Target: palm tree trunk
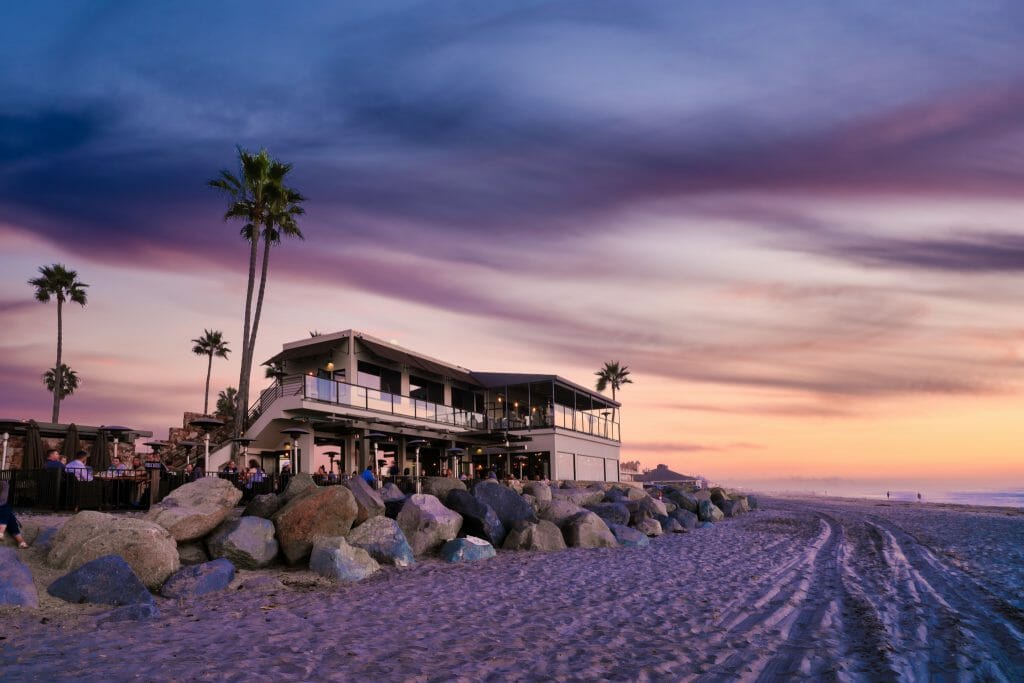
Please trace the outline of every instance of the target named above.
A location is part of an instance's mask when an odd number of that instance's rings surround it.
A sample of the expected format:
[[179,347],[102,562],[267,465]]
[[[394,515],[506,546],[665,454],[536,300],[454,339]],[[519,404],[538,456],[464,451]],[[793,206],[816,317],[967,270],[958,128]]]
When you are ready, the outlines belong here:
[[616,398],[616,387],[614,381],[613,383],[611,383],[612,394],[613,402]]
[[62,298],[58,295],[57,300],[57,351],[54,382],[52,414],[52,423],[57,424],[59,419],[60,396],[63,379],[62,374]]
[[213,352],[212,351],[207,355],[209,356],[208,363],[208,370],[206,380],[204,398],[204,406],[203,415],[208,415],[208,404],[210,380],[212,367]]
[[264,246],[261,275],[252,327],[247,354],[249,365],[247,376],[251,376],[252,365],[255,349],[255,343],[260,320],[268,273],[269,256],[271,245],[269,241],[264,240]]
[[255,275],[258,252],[258,235],[252,235],[249,265],[243,332],[241,365],[237,401],[236,436],[241,436],[246,426],[248,403],[248,383],[249,368],[248,353],[253,293],[255,285]]

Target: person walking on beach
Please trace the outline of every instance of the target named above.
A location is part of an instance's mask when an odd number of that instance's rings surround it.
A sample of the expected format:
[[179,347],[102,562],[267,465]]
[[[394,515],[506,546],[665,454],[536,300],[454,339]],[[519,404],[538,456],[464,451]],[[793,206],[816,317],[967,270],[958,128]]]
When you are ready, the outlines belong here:
[[888,491],[886,492],[887,500],[890,499],[890,492]]
[[922,500],[922,496],[920,492],[918,492],[917,495],[918,502],[921,502]]
[[12,496],[10,492],[10,482],[3,479],[0,483],[0,541],[2,541],[5,532],[9,531],[17,543],[19,548],[25,549],[29,547],[27,543],[22,535],[20,526],[14,514],[12,504]]

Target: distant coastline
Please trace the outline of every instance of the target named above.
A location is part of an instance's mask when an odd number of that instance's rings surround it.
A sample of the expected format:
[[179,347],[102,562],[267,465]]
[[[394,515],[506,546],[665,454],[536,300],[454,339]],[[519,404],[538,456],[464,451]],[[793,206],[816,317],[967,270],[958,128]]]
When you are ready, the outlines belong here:
[[[1024,511],[1024,490],[1008,490],[1004,491],[984,490],[969,491],[922,491],[922,503],[945,504],[985,507],[1012,508]],[[825,491],[773,491],[763,490],[762,493],[784,497],[828,497],[911,503],[917,503],[917,491],[890,490],[888,498],[885,492],[877,493],[838,492],[832,493]]]

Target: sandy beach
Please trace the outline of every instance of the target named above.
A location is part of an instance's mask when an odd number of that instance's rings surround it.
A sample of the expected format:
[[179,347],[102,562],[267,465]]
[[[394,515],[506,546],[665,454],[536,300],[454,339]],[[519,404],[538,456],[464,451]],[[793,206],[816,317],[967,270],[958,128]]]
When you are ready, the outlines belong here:
[[198,602],[182,603],[157,598],[162,614],[157,621],[96,625],[105,608],[64,604],[45,594],[46,585],[61,573],[44,567],[40,551],[25,550],[41,597],[39,610],[1,609],[0,671],[4,680],[349,680],[353,681],[608,680],[832,680],[1024,680],[1024,510],[819,499],[765,499],[763,510],[685,534],[659,537],[646,549],[572,549],[560,553],[504,552],[492,560],[456,566],[429,559],[407,569],[389,568],[358,584],[334,585],[305,570],[241,571],[229,590]]

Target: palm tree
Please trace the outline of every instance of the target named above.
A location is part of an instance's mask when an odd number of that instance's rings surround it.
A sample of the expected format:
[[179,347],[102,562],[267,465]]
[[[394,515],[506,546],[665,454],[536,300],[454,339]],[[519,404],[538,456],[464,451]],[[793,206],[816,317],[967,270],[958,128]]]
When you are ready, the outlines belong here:
[[230,351],[221,331],[204,330],[204,336],[192,340],[193,346],[192,351],[195,355],[208,356],[208,367],[205,386],[203,415],[208,414],[208,402],[210,378],[212,369],[212,361],[214,356],[226,359]]
[[234,419],[237,399],[237,390],[233,387],[229,387],[219,392],[216,407],[216,414],[225,418],[230,421]]
[[[305,199],[297,192],[285,187],[283,180],[293,166],[272,159],[266,149],[254,154],[238,148],[240,171],[237,176],[226,170],[221,171],[218,178],[209,181],[209,185],[226,193],[231,201],[224,216],[224,220],[235,219],[245,221],[240,233],[250,244],[249,267],[243,327],[242,354],[236,414],[242,417],[236,423],[236,434],[244,429],[244,417],[248,402],[249,378],[266,282],[270,246],[279,243],[282,234],[302,237],[293,217],[304,212],[297,204]],[[255,315],[252,310],[261,235],[264,246],[262,274]]]
[[[87,301],[85,289],[89,286],[77,280],[77,271],[68,270],[63,264],[54,264],[39,267],[40,276],[29,280],[28,284],[35,288],[35,297],[38,301],[46,303],[52,298],[57,300],[57,348],[54,383],[54,387],[64,387],[63,375],[62,350],[63,337],[62,328],[62,309],[65,301],[71,301],[84,307]],[[61,395],[61,391],[54,391],[53,396],[52,423],[58,423]]]
[[633,383],[629,378],[630,372],[627,365],[620,366],[619,361],[607,361],[600,370],[595,373],[598,378],[596,385],[597,391],[603,391],[609,386],[611,386],[613,400],[615,400],[617,390],[624,384]]
[[48,391],[53,392],[57,384],[59,374],[61,385],[60,398],[63,399],[73,394],[80,384],[80,379],[75,371],[70,368],[63,363],[58,373],[56,368],[52,368],[46,371],[43,375],[43,381]]

